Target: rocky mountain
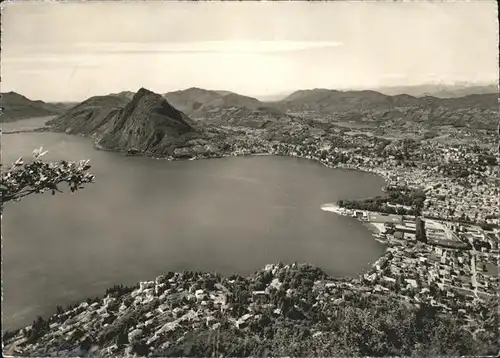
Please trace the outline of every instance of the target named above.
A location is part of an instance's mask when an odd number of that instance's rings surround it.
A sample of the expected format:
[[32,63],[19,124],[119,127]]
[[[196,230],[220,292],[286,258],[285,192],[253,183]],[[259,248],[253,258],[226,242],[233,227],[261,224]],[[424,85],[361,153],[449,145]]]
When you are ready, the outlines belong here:
[[175,140],[186,134],[196,132],[194,126],[186,115],[172,106],[160,95],[143,88],[141,88],[126,105],[124,108],[114,114],[107,122],[105,130],[99,144],[107,148],[111,148],[123,150],[133,148],[140,151],[160,153],[163,149],[172,145]]
[[96,138],[98,146],[103,148],[122,151],[132,149],[142,152],[149,152],[157,154],[163,154],[178,141],[183,142],[182,138],[187,139],[185,135],[197,133],[195,126],[187,116],[172,106],[160,95],[142,88],[130,97],[131,93],[124,93],[105,96],[92,97],[71,109],[64,114],[46,123],[56,130],[63,131],[69,134],[77,134],[90,135]]
[[60,114],[64,109],[59,106],[38,100],[31,100],[20,94],[11,91],[7,93],[1,93],[1,101],[2,113],[0,117],[0,122],[9,122],[29,118],[37,117],[52,116]]

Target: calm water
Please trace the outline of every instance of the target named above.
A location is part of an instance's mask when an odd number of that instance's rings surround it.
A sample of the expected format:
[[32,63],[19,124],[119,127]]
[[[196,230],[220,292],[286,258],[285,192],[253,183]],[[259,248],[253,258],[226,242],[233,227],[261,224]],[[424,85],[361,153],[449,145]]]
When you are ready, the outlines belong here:
[[355,220],[322,211],[321,204],[344,198],[358,198],[381,194],[383,179],[366,173],[328,169],[312,161],[282,157],[247,157],[177,162],[123,156],[113,153],[93,150],[89,140],[80,137],[49,133],[22,133],[2,136],[3,162],[8,163],[42,145],[48,150],[47,159],[90,159],[97,182],[74,194],[67,191],[54,197],[48,194],[29,197],[18,203],[8,203],[3,216],[4,327],[8,329],[28,324],[39,314],[46,315],[54,312],[55,306],[79,301],[89,296],[103,294],[106,288],[116,283],[132,284],[140,280],[152,279],[165,271],[186,269],[248,274],[271,262],[310,262],[335,275],[353,275],[363,272],[385,249],[371,237],[369,231]]

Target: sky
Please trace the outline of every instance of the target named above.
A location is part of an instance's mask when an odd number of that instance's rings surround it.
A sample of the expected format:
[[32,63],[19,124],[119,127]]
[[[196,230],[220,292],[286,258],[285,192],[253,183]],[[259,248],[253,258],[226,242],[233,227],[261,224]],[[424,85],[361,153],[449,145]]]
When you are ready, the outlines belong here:
[[498,26],[495,0],[444,2],[138,2],[2,2],[1,92],[16,91],[30,98],[48,101],[79,101],[89,97],[143,87],[161,93],[193,87],[233,91],[243,94],[260,97],[312,88],[355,89],[415,85],[433,82],[446,83],[461,82],[498,83]]

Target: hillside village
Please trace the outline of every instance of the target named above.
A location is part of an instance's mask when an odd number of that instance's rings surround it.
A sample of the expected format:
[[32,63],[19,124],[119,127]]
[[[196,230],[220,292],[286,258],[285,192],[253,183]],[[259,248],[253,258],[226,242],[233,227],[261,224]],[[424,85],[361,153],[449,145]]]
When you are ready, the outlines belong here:
[[[363,280],[331,279],[319,269],[309,265],[269,265],[247,278],[236,276],[225,278],[218,275],[188,272],[180,273],[171,272],[129,288],[119,286],[109,289],[105,297],[93,299],[65,310],[61,309],[47,320],[39,318],[31,327],[9,334],[6,341],[8,352],[18,355],[42,355],[59,356],[91,354],[96,355],[174,356],[203,354],[248,355],[266,352],[279,352],[279,344],[286,344],[286,338],[280,335],[285,332],[302,335],[304,346],[292,339],[290,348],[306,353],[305,343],[314,343],[319,352],[333,352],[337,349],[355,354],[388,354],[394,348],[379,328],[366,326],[362,338],[368,346],[358,352],[355,347],[363,347],[360,342],[350,341],[338,346],[340,339],[327,339],[331,333],[351,336],[359,326],[356,319],[376,325],[389,324],[369,316],[389,310],[383,317],[387,320],[408,309],[403,305],[410,304],[423,309],[415,314],[433,315],[451,312],[458,315],[453,324],[460,325],[462,332],[491,332],[491,326],[496,324],[495,315],[476,300],[460,300],[431,286],[423,289],[417,282],[418,278],[392,279],[387,269],[399,265],[406,272],[411,270],[409,260],[390,250],[387,255],[392,255],[393,265],[389,265],[384,258],[374,265],[376,271],[385,270],[378,284],[367,274]],[[412,351],[417,337],[412,337],[410,331],[420,318],[407,310],[405,318],[400,321],[403,351]],[[459,354],[466,352],[468,341],[465,336],[448,352]],[[423,257],[421,247],[411,250],[417,259]],[[437,329],[430,320],[426,329],[431,331]],[[389,288],[391,284],[400,287],[393,294]],[[243,345],[240,337],[253,337]],[[344,330],[339,331],[331,325],[344,325]],[[428,341],[429,345],[435,344],[435,338]],[[448,330],[455,330],[454,326],[447,326]],[[488,340],[495,339],[494,333]],[[439,309],[432,313],[432,307]]]

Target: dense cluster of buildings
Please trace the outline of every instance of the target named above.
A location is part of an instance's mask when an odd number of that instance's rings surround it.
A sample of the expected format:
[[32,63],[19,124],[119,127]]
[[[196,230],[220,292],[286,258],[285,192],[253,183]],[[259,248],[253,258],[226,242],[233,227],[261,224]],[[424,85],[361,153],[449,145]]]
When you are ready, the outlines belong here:
[[[371,270],[363,275],[364,279],[377,291],[389,291],[398,293],[406,300],[418,306],[424,303],[438,308],[444,312],[451,312],[459,315],[469,322],[473,322],[483,303],[494,297],[500,289],[500,281],[498,275],[498,245],[484,245],[484,243],[499,243],[498,230],[488,234],[480,227],[469,225],[403,216],[369,212],[337,208],[336,213],[354,217],[377,227],[378,231],[375,235],[379,241],[386,243],[388,247],[386,254],[372,266]],[[419,227],[426,233],[422,236],[419,232]]]
[[[17,354],[28,351],[31,355],[96,356],[125,355],[145,356],[154,353],[168,352],[170,346],[189,337],[190,332],[201,330],[216,332],[220,329],[235,329],[243,334],[264,334],[270,319],[280,323],[286,316],[296,322],[307,320],[311,323],[310,334],[314,336],[321,335],[326,326],[321,324],[322,320],[334,319],[342,310],[338,307],[347,307],[369,297],[386,297],[388,293],[416,307],[425,305],[434,307],[443,314],[453,314],[463,325],[475,330],[484,312],[482,304],[498,285],[492,275],[471,288],[461,279],[475,271],[472,257],[414,241],[406,245],[404,250],[399,246],[392,246],[361,278],[349,280],[329,278],[324,272],[312,266],[273,264],[247,278],[237,277],[226,278],[208,273],[171,273],[157,277],[154,281],[146,281],[124,291],[110,291],[104,298],[89,301],[67,310],[62,310],[41,324],[46,330],[35,339],[31,339],[31,331],[35,325],[16,332],[7,339],[8,353]],[[469,291],[469,295],[461,294],[458,290]],[[475,272],[479,282],[481,273]]]

